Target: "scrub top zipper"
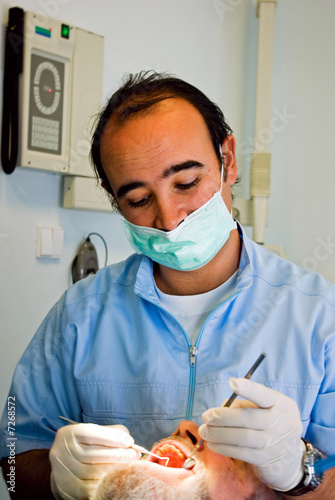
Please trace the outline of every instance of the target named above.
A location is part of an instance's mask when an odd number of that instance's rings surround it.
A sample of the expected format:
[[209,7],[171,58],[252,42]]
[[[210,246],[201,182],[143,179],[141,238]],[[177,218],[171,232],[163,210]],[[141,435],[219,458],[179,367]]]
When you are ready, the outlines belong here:
[[186,332],[183,327],[179,322],[170,312],[160,305],[154,302],[146,297],[143,298],[150,301],[157,307],[158,307],[171,317],[174,321],[179,327],[183,333],[189,350],[189,356],[190,374],[188,394],[188,400],[186,409],[186,413],[185,420],[192,420],[193,406],[195,385],[196,365],[196,360],[200,339],[204,326],[208,320],[206,320],[200,331],[195,345],[191,345],[189,338]]
[[167,310],[163,307],[158,304],[145,296],[143,298],[150,301],[157,307],[161,309],[172,318],[179,326],[183,333],[189,349],[189,356],[190,374],[188,396],[187,406],[185,418],[187,420],[192,420],[195,388],[196,374],[196,364],[199,344],[201,339],[202,334],[207,322],[214,312],[226,302],[236,297],[240,291],[239,289],[238,291],[229,297],[228,297],[214,309],[206,319],[202,326],[197,338],[195,345],[191,345],[189,338],[186,332],[182,326],[176,318]]
[[[199,344],[200,344],[202,334],[207,323],[209,319],[216,310],[229,300],[231,300],[237,296],[240,291],[238,291],[229,297],[217,306],[210,314],[207,318],[202,326],[195,344],[189,346],[189,358],[190,370],[189,391],[188,396],[187,409],[185,419],[188,420],[192,420],[193,414],[193,409],[195,389],[196,375],[196,364]],[[185,331],[185,334],[190,345],[189,339]]]
[[192,419],[193,409],[194,395],[196,375],[196,359],[198,351],[196,345],[191,345],[189,348],[190,375],[187,408],[185,419],[190,420]]

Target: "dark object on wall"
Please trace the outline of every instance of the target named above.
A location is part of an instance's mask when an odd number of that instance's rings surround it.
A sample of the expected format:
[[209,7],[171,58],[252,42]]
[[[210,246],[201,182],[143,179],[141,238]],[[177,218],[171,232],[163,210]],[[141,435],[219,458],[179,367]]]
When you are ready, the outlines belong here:
[[72,265],[72,278],[74,283],[88,276],[96,273],[99,270],[98,261],[96,250],[89,237],[88,236],[86,240],[82,245],[79,250],[78,254],[75,258]]
[[14,8],[9,9],[9,18],[6,30],[5,47],[5,62],[4,73],[3,96],[2,132],[1,145],[1,160],[4,172],[9,175],[14,171],[17,162],[19,138],[19,77],[22,72],[23,60],[23,42],[24,10],[15,6]]

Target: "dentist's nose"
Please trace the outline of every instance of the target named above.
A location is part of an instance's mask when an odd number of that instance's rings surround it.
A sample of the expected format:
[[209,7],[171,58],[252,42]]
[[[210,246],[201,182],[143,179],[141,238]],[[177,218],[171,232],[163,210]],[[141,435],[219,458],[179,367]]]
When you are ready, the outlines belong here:
[[157,203],[157,212],[155,218],[154,227],[161,230],[166,231],[170,231],[176,228],[187,216],[185,209],[179,208],[175,206],[171,200],[164,200]]

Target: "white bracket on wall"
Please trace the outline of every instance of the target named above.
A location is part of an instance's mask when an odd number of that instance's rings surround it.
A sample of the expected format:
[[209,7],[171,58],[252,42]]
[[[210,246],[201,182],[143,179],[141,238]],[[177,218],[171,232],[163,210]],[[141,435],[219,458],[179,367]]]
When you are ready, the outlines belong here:
[[75,176],[64,176],[63,201],[63,207],[69,209],[82,209],[112,212],[113,210],[111,204],[105,191],[102,187],[98,186],[96,178],[79,177]]

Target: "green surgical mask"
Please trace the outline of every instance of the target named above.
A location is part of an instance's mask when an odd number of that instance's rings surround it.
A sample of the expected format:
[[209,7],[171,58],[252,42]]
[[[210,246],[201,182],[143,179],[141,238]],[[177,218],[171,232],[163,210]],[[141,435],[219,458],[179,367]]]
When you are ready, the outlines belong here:
[[219,251],[229,238],[231,231],[237,227],[221,196],[221,188],[208,202],[192,213],[174,229],[168,232],[153,228],[135,225],[124,219],[122,221],[126,235],[131,245],[137,253],[141,253],[147,256],[159,264],[176,270],[189,271],[197,269],[208,263]]

